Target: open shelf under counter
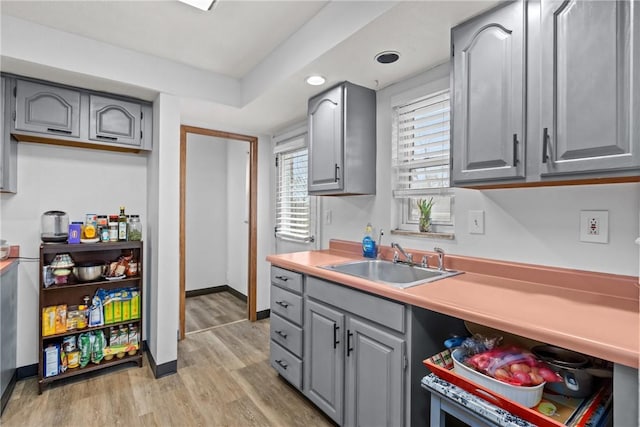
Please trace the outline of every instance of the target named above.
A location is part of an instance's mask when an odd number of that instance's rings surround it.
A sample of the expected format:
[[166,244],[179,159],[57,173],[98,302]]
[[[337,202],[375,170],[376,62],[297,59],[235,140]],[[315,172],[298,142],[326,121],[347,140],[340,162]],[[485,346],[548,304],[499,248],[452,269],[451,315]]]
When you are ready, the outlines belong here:
[[50,254],[65,253],[70,251],[77,252],[105,251],[116,250],[123,250],[138,249],[142,248],[142,241],[118,241],[116,242],[79,243],[78,244],[56,243],[43,243],[41,246],[43,254]]
[[85,282],[74,282],[63,284],[54,284],[42,289],[46,292],[51,291],[58,291],[75,288],[92,286],[97,287],[105,286],[112,287],[113,285],[131,283],[136,283],[140,280],[140,276],[133,276],[115,280],[105,280]]
[[39,386],[63,379],[72,377],[115,366],[126,363],[135,362],[142,368],[143,358],[142,350],[138,350],[136,354],[132,356],[126,355],[121,358],[114,357],[112,360],[106,361],[103,359],[98,365],[91,362],[84,367],[70,368],[66,371],[57,375],[48,377],[41,378],[39,381]]
[[51,335],[42,336],[43,341],[59,339],[67,336],[84,333],[92,331],[100,330],[112,327],[126,326],[130,324],[141,323],[140,317],[135,319],[131,319],[124,321],[113,323],[101,325],[102,326],[89,327],[81,329],[77,329],[69,330],[63,333],[59,333]]

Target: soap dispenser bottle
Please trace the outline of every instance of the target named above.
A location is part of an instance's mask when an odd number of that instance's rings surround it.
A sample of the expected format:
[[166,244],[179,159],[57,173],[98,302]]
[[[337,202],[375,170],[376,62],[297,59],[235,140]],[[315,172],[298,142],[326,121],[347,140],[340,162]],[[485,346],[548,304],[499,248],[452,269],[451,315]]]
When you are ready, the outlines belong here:
[[372,237],[372,227],[370,223],[368,223],[365,230],[365,235],[362,241],[363,256],[369,258],[376,258],[376,245],[375,241]]

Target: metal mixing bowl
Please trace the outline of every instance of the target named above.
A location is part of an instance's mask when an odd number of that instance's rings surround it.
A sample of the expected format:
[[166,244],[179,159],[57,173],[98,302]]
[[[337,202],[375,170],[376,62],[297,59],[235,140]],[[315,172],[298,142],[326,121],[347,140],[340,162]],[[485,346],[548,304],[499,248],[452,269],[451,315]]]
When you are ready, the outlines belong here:
[[76,277],[81,281],[92,281],[98,279],[102,275],[104,266],[103,262],[82,262],[76,264],[73,270]]

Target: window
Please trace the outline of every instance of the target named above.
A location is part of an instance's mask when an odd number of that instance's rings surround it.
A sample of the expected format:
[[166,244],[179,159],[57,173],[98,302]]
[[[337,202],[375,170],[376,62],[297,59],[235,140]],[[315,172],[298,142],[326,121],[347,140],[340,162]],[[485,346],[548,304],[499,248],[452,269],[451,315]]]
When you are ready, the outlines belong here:
[[437,225],[452,225],[452,196],[449,189],[450,112],[449,91],[445,90],[395,107],[393,129],[393,163],[395,174],[395,180],[393,193],[394,197],[400,200],[401,214],[400,229],[415,230],[419,219],[419,212],[416,203],[419,198],[433,198],[435,202],[432,212],[432,224]]
[[[276,237],[283,239],[304,242],[312,242],[310,222],[310,198],[307,191],[308,150],[306,146],[299,147],[301,141],[291,144],[289,143],[276,149],[277,190],[276,203]],[[304,144],[304,137],[301,142]]]

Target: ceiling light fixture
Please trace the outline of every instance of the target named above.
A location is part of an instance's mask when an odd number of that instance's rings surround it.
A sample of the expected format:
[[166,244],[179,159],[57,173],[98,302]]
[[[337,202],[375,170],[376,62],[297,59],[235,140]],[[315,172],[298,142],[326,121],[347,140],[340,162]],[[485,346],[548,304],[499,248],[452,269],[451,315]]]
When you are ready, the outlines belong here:
[[323,76],[317,75],[312,75],[306,78],[306,83],[313,86],[323,85],[326,81],[326,80]]
[[400,53],[395,51],[384,51],[375,55],[375,60],[379,63],[384,64],[388,64],[396,62],[399,58],[400,57]]
[[186,4],[204,11],[212,10],[211,9],[216,2],[216,0],[177,0],[179,1]]

